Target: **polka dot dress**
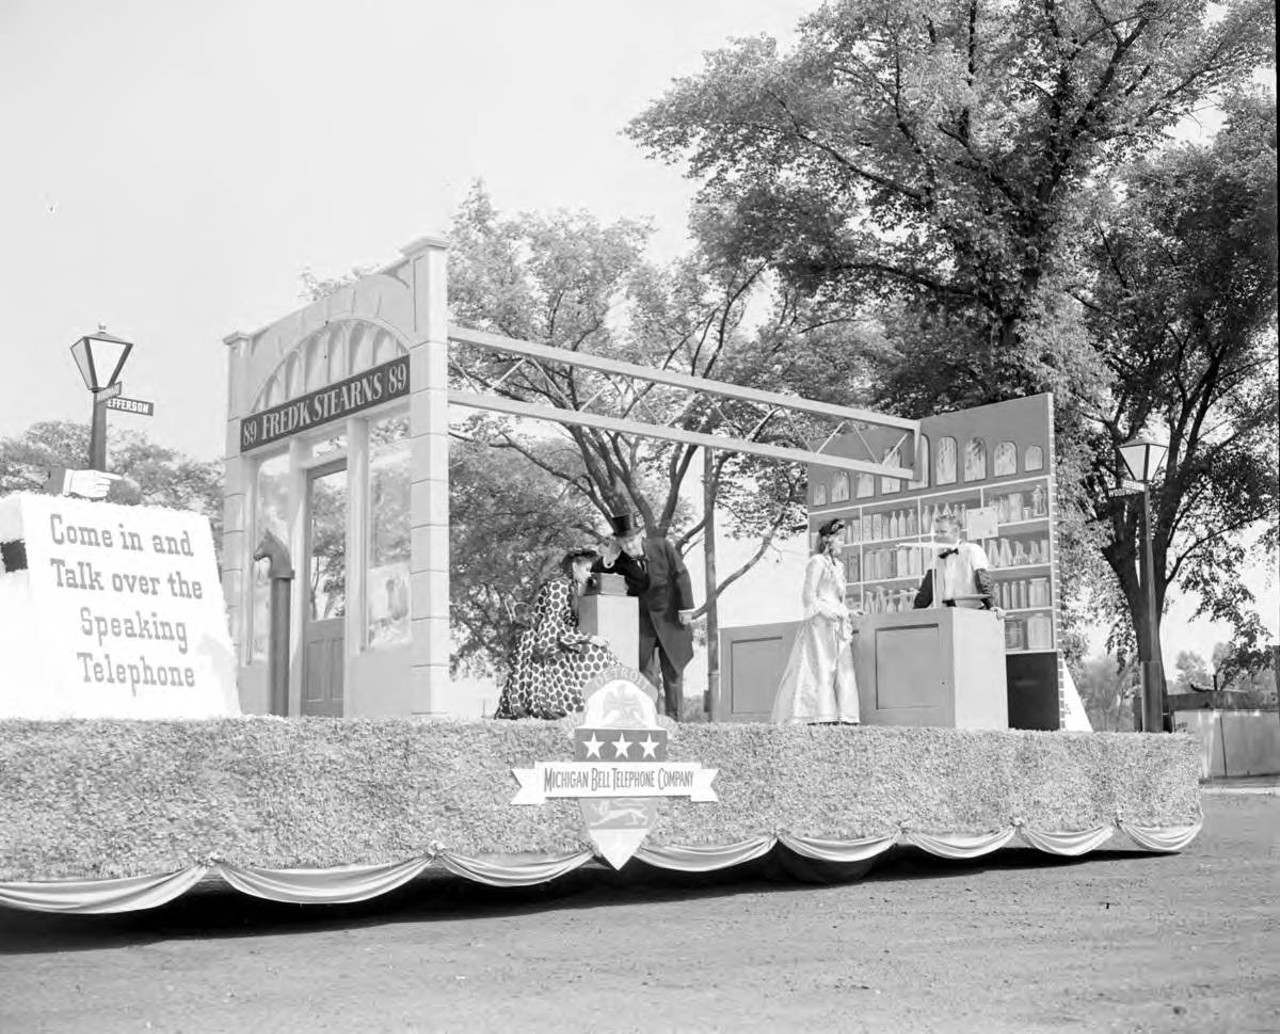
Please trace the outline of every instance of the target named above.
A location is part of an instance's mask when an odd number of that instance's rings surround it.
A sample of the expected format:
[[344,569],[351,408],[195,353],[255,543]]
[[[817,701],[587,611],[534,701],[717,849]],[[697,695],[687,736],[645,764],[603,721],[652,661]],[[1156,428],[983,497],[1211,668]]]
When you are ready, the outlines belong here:
[[534,607],[533,625],[520,636],[513,665],[495,712],[495,718],[525,718],[558,719],[583,709],[582,687],[592,676],[620,663],[608,647],[590,641],[588,636],[580,632],[573,607],[574,589],[569,578],[556,578],[540,587]]

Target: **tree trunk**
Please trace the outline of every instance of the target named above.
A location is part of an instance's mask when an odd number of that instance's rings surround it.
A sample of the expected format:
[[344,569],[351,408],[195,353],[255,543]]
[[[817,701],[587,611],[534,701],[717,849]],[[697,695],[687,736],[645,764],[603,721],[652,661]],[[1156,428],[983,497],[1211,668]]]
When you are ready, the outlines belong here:
[[[1152,638],[1148,617],[1149,609],[1145,578],[1150,576],[1145,572],[1141,502],[1137,497],[1127,497],[1122,508],[1118,508],[1112,517],[1113,539],[1101,552],[1118,579],[1131,620],[1138,658],[1155,665],[1161,677],[1163,700],[1163,662],[1159,631],[1163,608],[1163,579],[1159,574],[1165,554],[1152,539],[1155,572],[1155,634]],[[1141,728],[1141,696],[1138,696],[1133,709],[1135,730]],[[1131,517],[1130,506],[1140,511]]]
[[717,582],[715,540],[715,502],[717,493],[714,472],[714,450],[708,447],[704,452],[703,489],[704,515],[704,529],[703,534],[705,611],[707,639],[707,687],[704,697],[704,711],[710,719],[713,706],[720,694],[720,663],[718,633]]

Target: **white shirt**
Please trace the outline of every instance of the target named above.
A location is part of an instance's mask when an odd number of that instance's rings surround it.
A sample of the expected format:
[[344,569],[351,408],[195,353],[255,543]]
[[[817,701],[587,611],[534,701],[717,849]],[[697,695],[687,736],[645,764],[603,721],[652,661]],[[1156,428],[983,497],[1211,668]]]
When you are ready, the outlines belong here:
[[[940,596],[935,596],[935,603],[952,600],[959,596],[975,595],[979,592],[975,576],[975,571],[990,568],[990,564],[984,549],[976,543],[962,542],[944,548],[943,552],[953,549],[957,551],[944,559],[940,556],[935,562],[940,570],[942,589]],[[979,600],[956,600],[956,606],[981,610],[983,603]]]

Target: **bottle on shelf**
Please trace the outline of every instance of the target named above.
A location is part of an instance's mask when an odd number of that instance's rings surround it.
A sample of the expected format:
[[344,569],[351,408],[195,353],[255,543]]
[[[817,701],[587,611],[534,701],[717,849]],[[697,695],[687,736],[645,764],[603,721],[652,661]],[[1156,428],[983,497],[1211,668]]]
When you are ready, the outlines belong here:
[[1005,618],[1005,628],[1006,650],[1021,650],[1025,648],[1025,632],[1023,622],[1020,618]]
[[1046,506],[1046,494],[1042,486],[1037,485],[1031,494],[1033,515],[1037,517],[1045,516],[1047,511]]
[[915,509],[913,508],[907,512],[907,526],[906,535],[911,536],[918,535],[919,531],[918,517]]
[[1026,635],[1027,649],[1052,649],[1052,624],[1048,615],[1042,612],[1031,615],[1027,620]]
[[1029,602],[1029,607],[1049,607],[1048,579],[1043,577],[1030,579]]

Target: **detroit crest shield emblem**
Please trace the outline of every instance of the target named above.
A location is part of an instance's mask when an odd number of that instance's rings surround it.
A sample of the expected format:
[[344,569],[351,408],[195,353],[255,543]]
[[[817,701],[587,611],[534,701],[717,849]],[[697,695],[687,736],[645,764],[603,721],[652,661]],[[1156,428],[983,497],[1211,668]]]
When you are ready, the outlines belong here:
[[669,731],[660,726],[652,697],[641,687],[648,682],[633,669],[615,667],[598,674],[584,688],[585,706],[573,731],[574,762],[537,762],[534,768],[512,770],[521,786],[512,804],[540,804],[552,797],[577,797],[589,837],[599,852],[614,868],[621,868],[635,853],[653,826],[660,797],[685,796],[696,802],[715,802],[717,798],[710,785],[717,772],[689,762],[673,762],[668,759]]

